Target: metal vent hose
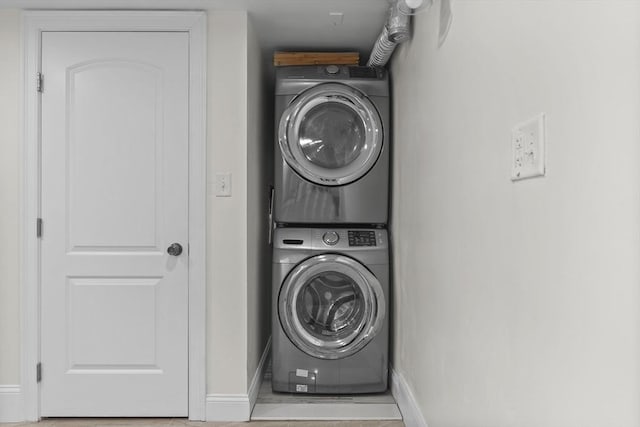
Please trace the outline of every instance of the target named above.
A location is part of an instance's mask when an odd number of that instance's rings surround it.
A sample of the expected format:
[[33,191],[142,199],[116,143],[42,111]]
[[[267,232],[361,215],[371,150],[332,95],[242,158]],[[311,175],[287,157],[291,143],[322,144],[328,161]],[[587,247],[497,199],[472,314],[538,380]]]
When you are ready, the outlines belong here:
[[410,15],[406,12],[407,6],[404,4],[404,0],[394,0],[390,6],[387,20],[372,50],[367,66],[385,66],[398,44],[410,39]]

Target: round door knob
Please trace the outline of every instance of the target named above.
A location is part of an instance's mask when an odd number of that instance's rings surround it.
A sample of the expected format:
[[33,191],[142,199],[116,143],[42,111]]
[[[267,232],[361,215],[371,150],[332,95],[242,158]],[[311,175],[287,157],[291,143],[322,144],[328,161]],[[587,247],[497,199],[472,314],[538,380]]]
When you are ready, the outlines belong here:
[[334,231],[325,232],[322,238],[324,243],[328,245],[332,246],[338,243],[339,239],[339,234]]
[[167,249],[167,253],[172,256],[178,256],[183,252],[183,248],[182,247],[179,243],[172,243]]

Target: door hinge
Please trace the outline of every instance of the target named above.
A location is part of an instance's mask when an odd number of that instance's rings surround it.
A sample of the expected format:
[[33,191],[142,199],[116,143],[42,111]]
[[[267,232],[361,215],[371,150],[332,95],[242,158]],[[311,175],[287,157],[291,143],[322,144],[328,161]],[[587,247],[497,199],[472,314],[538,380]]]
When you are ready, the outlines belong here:
[[41,218],[37,218],[37,223],[36,228],[37,238],[42,238],[43,228],[43,221]]
[[38,383],[41,382],[42,378],[42,365],[39,361],[36,366],[36,378]]
[[43,92],[43,76],[41,72],[38,72],[36,78],[36,88],[37,92]]

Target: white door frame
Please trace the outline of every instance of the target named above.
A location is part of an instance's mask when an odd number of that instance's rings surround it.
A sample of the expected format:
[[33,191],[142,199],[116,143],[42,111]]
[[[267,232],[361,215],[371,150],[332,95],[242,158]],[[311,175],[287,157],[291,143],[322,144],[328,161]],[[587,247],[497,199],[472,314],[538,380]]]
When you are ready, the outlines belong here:
[[[36,233],[36,222],[40,215],[40,167],[40,97],[36,89],[36,75],[41,69],[41,35],[43,31],[177,31],[189,33],[189,70],[189,249],[189,419],[205,421],[206,389],[205,328],[206,314],[205,284],[206,214],[206,16],[206,12],[168,11],[24,11],[24,104],[23,187],[22,220],[23,256],[21,271],[22,286],[21,291],[21,385],[24,401],[24,420],[35,421],[40,419],[39,401],[40,397],[36,371],[40,353],[40,242]],[[44,90],[46,90],[46,76],[44,76]],[[42,376],[46,378],[46,366]]]

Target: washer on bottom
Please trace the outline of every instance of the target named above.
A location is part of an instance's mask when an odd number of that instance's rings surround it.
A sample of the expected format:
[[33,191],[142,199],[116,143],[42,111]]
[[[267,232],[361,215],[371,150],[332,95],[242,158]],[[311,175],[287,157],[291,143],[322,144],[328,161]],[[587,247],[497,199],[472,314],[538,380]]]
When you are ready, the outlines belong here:
[[388,385],[388,326],[389,256],[387,231],[382,229],[279,228],[274,231],[273,272],[272,359],[272,389],[279,392],[331,394],[347,394],[384,392]]

